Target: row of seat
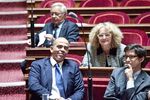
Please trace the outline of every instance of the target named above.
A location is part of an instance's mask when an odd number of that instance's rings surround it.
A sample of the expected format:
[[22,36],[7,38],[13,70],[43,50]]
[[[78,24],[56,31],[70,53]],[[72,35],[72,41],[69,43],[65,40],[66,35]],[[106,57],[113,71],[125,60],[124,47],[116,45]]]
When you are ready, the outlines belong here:
[[[130,18],[126,13],[117,11],[105,11],[107,12],[103,12],[97,13],[89,18],[88,23],[91,24],[97,24],[101,22],[105,22],[109,21],[114,23],[117,24],[125,24],[134,23],[138,24],[145,23],[150,23],[150,12],[143,13],[138,16],[131,22]],[[51,21],[51,16],[49,14],[45,14],[47,15],[41,16],[37,19],[37,23],[44,23],[44,24]],[[79,19],[73,18],[72,17],[68,15],[67,18],[68,19],[76,23],[84,23],[84,18],[79,14],[77,14],[77,15]]]
[[[118,3],[118,1],[116,0],[83,0],[85,1],[81,1],[79,5],[79,7],[114,7],[119,6],[123,7],[124,6],[148,6],[150,5],[150,1],[148,0],[122,0],[122,1]],[[55,2],[60,2],[64,3],[67,7],[75,7],[75,1],[73,0],[44,0],[46,1],[42,1],[39,6],[43,8],[51,7],[50,6],[51,4]]]

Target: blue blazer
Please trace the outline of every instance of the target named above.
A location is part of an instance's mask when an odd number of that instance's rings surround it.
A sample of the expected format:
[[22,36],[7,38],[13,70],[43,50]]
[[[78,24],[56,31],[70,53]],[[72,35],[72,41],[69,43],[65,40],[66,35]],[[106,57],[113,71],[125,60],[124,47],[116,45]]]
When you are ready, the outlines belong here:
[[[41,100],[42,93],[43,94],[47,94],[51,95],[52,83],[52,66],[50,62],[50,58],[45,58],[40,60],[34,61],[31,65],[31,69],[29,75],[28,87],[31,93],[32,93],[31,100]],[[84,95],[84,87],[83,78],[79,69],[79,68],[78,64],[74,61],[65,59],[62,67],[63,75],[64,84],[65,90],[65,94],[66,98],[71,98],[73,100],[82,100]]]
[[125,75],[124,70],[127,68],[125,67],[121,68],[118,68],[114,69],[110,78],[110,80],[104,95],[105,100],[148,100],[147,95],[148,90],[150,90],[150,77],[146,72],[142,71],[141,72],[138,76],[136,80],[134,81],[135,86],[134,88],[126,89],[127,80]]
[[[60,37],[64,37],[65,38],[70,42],[74,42],[78,41],[79,37],[79,29],[77,25],[77,24],[74,23],[68,20],[65,20],[60,31],[59,36]],[[39,32],[35,35],[35,41],[36,47],[39,41],[39,34],[44,31],[46,31],[46,34],[53,34],[54,24],[50,22],[50,23],[45,24],[44,28]],[[43,45],[45,46],[48,45],[48,39],[46,42],[45,41]]]

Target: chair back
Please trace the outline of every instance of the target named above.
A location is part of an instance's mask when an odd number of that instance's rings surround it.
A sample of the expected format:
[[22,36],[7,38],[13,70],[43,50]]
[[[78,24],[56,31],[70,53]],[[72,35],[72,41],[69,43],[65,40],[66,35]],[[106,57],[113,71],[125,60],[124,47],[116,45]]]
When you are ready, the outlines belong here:
[[143,13],[135,18],[135,23],[139,24],[144,23],[148,23],[146,24],[150,23],[150,12],[145,12],[147,13]]
[[85,0],[81,2],[79,6],[82,7],[113,7],[117,5],[117,1],[115,0]]
[[136,43],[144,46],[147,46],[148,41],[148,37],[146,33],[142,30],[134,29],[122,29],[122,30],[124,37],[122,41],[122,43],[127,44],[125,45],[130,44]]
[[[46,14],[47,15],[42,16],[37,19],[37,23],[41,23],[41,24],[44,24],[47,23],[51,21],[51,17],[50,14]],[[84,19],[83,19],[83,17],[78,14],[78,18],[81,20],[79,21],[78,19],[70,17],[69,15],[66,16],[66,19],[67,19],[75,23],[80,23],[83,22]],[[81,21],[81,22],[80,21]]]
[[129,17],[126,13],[122,12],[112,11],[108,11],[110,12],[104,12],[98,13],[91,17],[88,22],[90,24],[97,24],[103,22],[109,22],[107,21],[117,24],[126,24],[130,22],[130,18]]
[[75,2],[72,0],[45,0],[40,3],[40,7],[45,8],[50,8],[53,3],[60,2],[64,4],[67,8],[71,7],[75,7]]
[[74,61],[77,62],[79,66],[81,65],[83,58],[83,56],[72,54],[67,54],[66,59],[69,59]]
[[150,6],[150,0],[123,0],[120,4],[120,6]]

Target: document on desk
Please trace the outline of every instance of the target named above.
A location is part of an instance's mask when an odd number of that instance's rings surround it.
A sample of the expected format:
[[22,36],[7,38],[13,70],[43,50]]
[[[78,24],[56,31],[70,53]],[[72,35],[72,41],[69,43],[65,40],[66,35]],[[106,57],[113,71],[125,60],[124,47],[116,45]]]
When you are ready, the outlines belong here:
[[44,32],[39,33],[39,42],[37,46],[39,46],[43,44],[46,38],[45,39],[46,31],[42,31]]

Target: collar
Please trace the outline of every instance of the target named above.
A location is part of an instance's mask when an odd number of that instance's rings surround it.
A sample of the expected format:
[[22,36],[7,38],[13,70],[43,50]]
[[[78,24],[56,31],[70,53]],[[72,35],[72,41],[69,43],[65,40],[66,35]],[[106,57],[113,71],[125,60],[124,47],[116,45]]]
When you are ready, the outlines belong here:
[[[117,48],[111,48],[109,54],[112,55],[116,56],[117,52]],[[98,49],[97,47],[97,55],[101,55],[99,54],[103,53],[103,48],[102,50],[101,45]]]
[[141,71],[140,69],[139,71],[138,71],[133,74],[135,80],[137,78]]
[[55,29],[60,28],[61,28],[63,24],[65,21],[66,20],[62,21],[59,25],[54,25],[56,24],[52,23],[53,29],[57,28]]
[[[50,57],[50,61],[52,65],[53,68],[55,64],[57,64],[56,60],[52,57]],[[63,64],[63,61],[59,63],[58,63],[61,68]]]

